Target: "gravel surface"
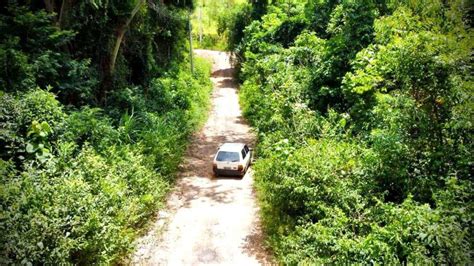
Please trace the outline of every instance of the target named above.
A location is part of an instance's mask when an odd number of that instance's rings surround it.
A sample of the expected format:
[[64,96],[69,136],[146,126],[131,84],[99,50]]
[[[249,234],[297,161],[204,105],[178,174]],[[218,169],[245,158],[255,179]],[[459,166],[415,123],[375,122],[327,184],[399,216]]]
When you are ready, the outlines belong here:
[[203,50],[195,50],[198,56],[210,59],[213,63],[212,81],[214,85],[212,97],[212,110],[202,131],[195,135],[187,151],[175,189],[168,197],[166,209],[158,213],[156,220],[148,233],[138,240],[136,251],[130,263],[137,265],[264,265],[273,264],[269,253],[264,247],[257,206],[253,187],[252,171],[251,167],[243,178],[213,177],[212,170],[212,159],[219,145],[225,142],[244,142],[253,147],[255,137],[242,117],[237,94],[238,86],[233,77],[235,70],[231,67],[229,53]]

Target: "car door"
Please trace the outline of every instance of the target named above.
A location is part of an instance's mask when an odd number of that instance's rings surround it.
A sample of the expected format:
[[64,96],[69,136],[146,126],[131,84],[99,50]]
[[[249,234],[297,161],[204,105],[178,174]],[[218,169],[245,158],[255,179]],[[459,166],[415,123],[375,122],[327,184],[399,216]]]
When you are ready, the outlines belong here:
[[253,153],[247,145],[244,145],[244,149],[245,149],[248,155],[248,165],[249,167],[252,161]]
[[244,168],[246,168],[246,164],[247,154],[244,148],[242,148],[240,154],[241,152],[242,160],[243,161],[241,161],[243,165]]
[[248,168],[250,160],[250,154],[248,148],[246,150],[245,146],[246,147],[245,145],[244,148],[242,150],[243,162],[245,168]]

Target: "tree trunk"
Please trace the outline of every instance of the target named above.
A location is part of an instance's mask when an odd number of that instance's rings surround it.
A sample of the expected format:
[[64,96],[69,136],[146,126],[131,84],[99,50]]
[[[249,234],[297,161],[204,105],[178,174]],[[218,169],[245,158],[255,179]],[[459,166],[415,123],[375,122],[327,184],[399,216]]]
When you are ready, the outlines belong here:
[[57,17],[55,17],[55,23],[58,27],[62,29],[66,26],[68,17],[68,14],[74,2],[74,0],[63,0],[59,5],[57,8],[55,0],[44,0],[44,2],[45,8],[48,13],[52,13],[56,12],[57,13]]
[[191,19],[189,13],[188,14],[188,24],[189,36],[190,54],[190,59],[191,73],[194,74],[194,70],[193,53],[193,49],[192,34],[192,30]]
[[62,29],[68,26],[69,13],[73,4],[74,0],[63,0],[59,13],[58,22],[58,26]]
[[55,11],[55,5],[54,0],[44,0],[45,8],[48,13],[56,12]]
[[114,73],[116,60],[119,51],[124,35],[126,32],[130,24],[134,17],[141,7],[145,2],[145,0],[139,0],[139,1],[134,8],[130,16],[125,22],[124,24],[118,26],[117,28],[116,35],[116,39],[115,43],[111,56],[110,64],[111,64],[110,70],[112,75]]
[[116,60],[125,34],[128,29],[131,22],[136,14],[145,2],[145,0],[139,0],[128,18],[122,23],[117,26],[115,32],[115,42],[113,47],[106,59],[102,60],[103,78],[101,84],[101,90],[98,96],[100,102],[104,105],[107,92],[112,85],[113,87],[113,77],[115,70]]
[[202,45],[203,34],[202,19],[202,7],[203,6],[199,7],[199,43],[201,47]]

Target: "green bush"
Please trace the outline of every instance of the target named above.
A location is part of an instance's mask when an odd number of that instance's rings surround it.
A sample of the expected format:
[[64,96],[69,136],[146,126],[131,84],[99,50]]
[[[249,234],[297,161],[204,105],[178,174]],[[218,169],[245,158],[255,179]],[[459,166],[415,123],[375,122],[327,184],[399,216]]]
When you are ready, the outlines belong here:
[[1,182],[0,187],[0,230],[4,232],[0,238],[0,263],[5,264],[13,263],[36,264],[76,264],[115,263],[133,248],[132,244],[138,230],[162,204],[176,173],[189,136],[204,122],[209,106],[209,94],[212,88],[209,78],[211,64],[197,59],[195,75],[179,72],[175,79],[165,77],[160,89],[172,96],[165,99],[166,109],[157,110],[150,107],[155,98],[147,98],[138,106],[133,98],[129,98],[130,113],[124,112],[118,121],[107,114],[103,109],[86,107],[66,111],[52,93],[37,89],[16,96],[6,93],[2,94],[1,116],[3,125],[7,126],[2,132],[2,142],[11,143],[16,139],[22,140],[10,150],[16,152],[15,157],[30,152],[32,156],[26,156],[19,161],[9,153],[2,154],[0,165]]
[[115,143],[120,143],[120,133],[112,125],[112,121],[104,113],[102,109],[98,108],[93,108],[85,107],[80,110],[73,112],[68,116],[66,126],[66,131],[62,138],[68,142],[73,142],[81,146],[87,143],[92,145],[97,151],[102,152]]
[[347,215],[339,209],[331,209],[330,216],[315,223],[307,223],[297,226],[292,234],[279,239],[277,249],[282,261],[287,264],[354,263],[364,263],[369,262],[384,264],[433,264],[437,262],[460,264],[469,263],[470,245],[464,239],[469,237],[468,229],[463,226],[468,225],[461,219],[472,219],[472,215],[453,216],[450,210],[440,208],[432,209],[427,204],[423,205],[415,202],[409,197],[400,205],[377,203],[374,207],[360,210],[351,215]]
[[[2,5],[0,14],[0,157],[0,264],[24,264],[28,265],[55,264],[116,264],[131,251],[134,238],[157,209],[161,207],[164,197],[172,183],[189,137],[203,122],[208,110],[211,85],[209,78],[210,64],[197,58],[194,73],[189,73],[187,38],[188,12],[193,6],[192,1],[184,2],[168,1],[152,4],[141,1],[72,1],[62,3],[12,0]],[[119,37],[121,30],[124,34],[123,39]]]
[[29,133],[34,125],[34,123],[40,123],[50,128],[49,129],[47,140],[52,141],[57,140],[63,134],[65,116],[63,108],[52,93],[38,89],[35,89],[23,94],[17,95],[4,93],[0,95],[0,123],[2,127],[0,131],[0,145],[3,147],[0,153],[1,158],[5,160],[12,159],[18,164],[28,156],[27,145],[32,141],[35,135]]
[[143,156],[126,147],[119,149],[109,148],[107,157],[100,156],[89,147],[85,147],[77,155],[70,152],[74,143],[61,143],[58,148],[60,152],[59,156],[49,161],[45,168],[28,167],[20,176],[13,176],[2,180],[2,208],[3,216],[1,225],[3,230],[2,245],[5,249],[2,256],[5,263],[19,261],[26,263],[30,262],[57,263],[75,262],[81,264],[99,261],[110,262],[126,250],[131,248],[130,244],[134,234],[133,228],[140,223],[158,207],[156,203],[161,201],[167,190],[167,185],[163,179],[151,169],[145,166]]
[[472,215],[473,211],[472,154],[472,76],[470,62],[473,41],[468,16],[469,9],[463,1],[446,2],[438,1],[326,1],[278,2],[272,3],[261,18],[248,22],[237,44],[231,43],[243,61],[240,76],[243,80],[240,96],[244,114],[258,131],[257,159],[254,175],[268,242],[280,262],[284,264],[467,264],[472,260]]

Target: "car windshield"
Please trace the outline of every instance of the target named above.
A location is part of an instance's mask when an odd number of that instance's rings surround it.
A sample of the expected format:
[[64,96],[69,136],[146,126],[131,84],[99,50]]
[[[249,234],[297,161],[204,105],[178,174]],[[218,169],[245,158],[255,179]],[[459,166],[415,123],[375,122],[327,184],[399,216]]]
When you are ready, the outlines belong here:
[[237,152],[219,151],[216,160],[218,161],[235,162],[236,162],[240,161],[239,154],[238,152]]

